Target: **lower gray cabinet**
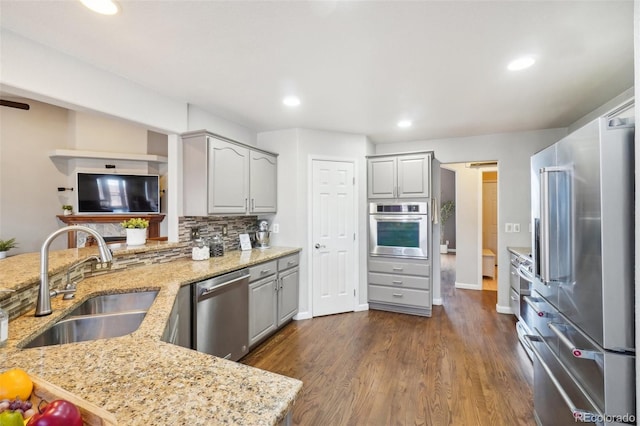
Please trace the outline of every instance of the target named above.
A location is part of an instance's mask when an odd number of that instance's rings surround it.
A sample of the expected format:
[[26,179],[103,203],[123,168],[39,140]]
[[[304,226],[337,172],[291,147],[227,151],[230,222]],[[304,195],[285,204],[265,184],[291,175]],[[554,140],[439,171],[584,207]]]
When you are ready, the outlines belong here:
[[299,279],[299,255],[295,254],[278,259],[276,269],[274,261],[256,265],[250,268],[250,273],[253,280],[249,285],[249,344],[251,349],[292,319],[298,311]]
[[280,284],[278,294],[278,320],[277,325],[280,327],[290,320],[291,320],[298,310],[298,299],[299,277],[299,270],[297,267],[280,274],[279,278]]
[[249,343],[250,347],[254,345],[275,331],[277,327],[277,298],[278,281],[275,275],[249,284]]

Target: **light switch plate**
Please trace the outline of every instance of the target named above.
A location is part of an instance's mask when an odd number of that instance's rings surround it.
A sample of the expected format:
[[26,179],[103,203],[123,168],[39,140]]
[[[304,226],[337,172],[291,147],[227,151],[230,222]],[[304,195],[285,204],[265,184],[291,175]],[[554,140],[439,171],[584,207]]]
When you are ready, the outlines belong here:
[[279,224],[275,224],[275,222],[272,226],[272,231],[270,232],[273,232],[275,234],[279,233]]
[[505,232],[508,233],[512,233],[513,231],[513,224],[511,223],[506,223],[505,226]]

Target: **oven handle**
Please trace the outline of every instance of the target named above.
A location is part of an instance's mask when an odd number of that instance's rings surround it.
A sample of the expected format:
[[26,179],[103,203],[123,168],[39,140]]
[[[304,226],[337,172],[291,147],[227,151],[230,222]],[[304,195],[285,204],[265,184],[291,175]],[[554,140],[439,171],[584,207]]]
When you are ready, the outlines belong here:
[[[603,418],[605,414],[596,408],[596,413],[577,408],[569,396],[544,360],[538,349],[535,347],[534,342],[541,342],[546,345],[546,342],[540,336],[524,335],[523,337],[527,340],[532,351],[535,357],[543,368],[551,381],[561,396],[565,403],[565,404],[570,410],[575,420],[584,420],[589,417],[593,417],[597,416]],[[578,386],[579,390],[594,407],[596,406],[588,395],[583,390],[579,384]],[[563,370],[566,367],[562,366]]]
[[377,221],[384,221],[407,222],[418,222],[423,220],[426,215],[404,216],[379,216],[375,215],[371,217]]
[[525,280],[531,283],[533,281],[533,277],[524,272],[521,268],[522,268],[522,265],[519,265],[521,266],[516,269],[519,276]]

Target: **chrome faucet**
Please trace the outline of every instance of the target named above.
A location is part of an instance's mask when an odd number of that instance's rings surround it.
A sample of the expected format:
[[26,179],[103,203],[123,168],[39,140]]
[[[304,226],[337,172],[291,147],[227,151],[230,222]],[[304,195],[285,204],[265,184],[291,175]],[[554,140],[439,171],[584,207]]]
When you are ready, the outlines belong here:
[[77,231],[82,231],[90,234],[95,237],[98,243],[98,247],[101,262],[108,263],[112,261],[112,254],[105,241],[101,235],[96,231],[88,227],[80,225],[72,225],[56,230],[46,238],[41,248],[40,254],[41,258],[40,265],[40,284],[35,313],[35,316],[45,316],[52,313],[51,304],[51,296],[65,292],[63,291],[56,291],[52,292],[49,290],[48,273],[48,256],[49,248],[53,240],[58,236],[65,233]]

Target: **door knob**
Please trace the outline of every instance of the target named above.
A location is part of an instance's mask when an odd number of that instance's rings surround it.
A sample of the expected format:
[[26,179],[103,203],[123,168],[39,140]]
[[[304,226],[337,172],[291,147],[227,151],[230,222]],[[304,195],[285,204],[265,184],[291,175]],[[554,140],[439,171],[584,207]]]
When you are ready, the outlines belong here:
[[321,245],[318,243],[316,243],[315,246],[316,249],[325,248],[327,247],[325,245]]

